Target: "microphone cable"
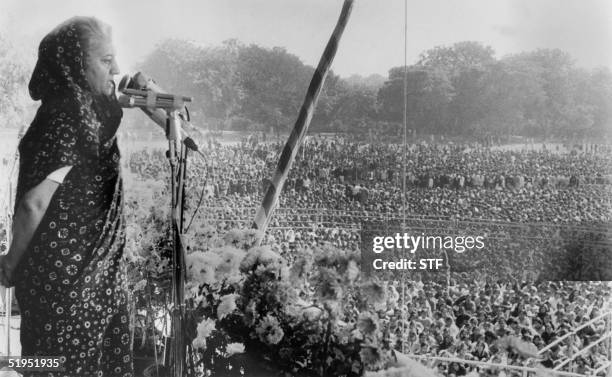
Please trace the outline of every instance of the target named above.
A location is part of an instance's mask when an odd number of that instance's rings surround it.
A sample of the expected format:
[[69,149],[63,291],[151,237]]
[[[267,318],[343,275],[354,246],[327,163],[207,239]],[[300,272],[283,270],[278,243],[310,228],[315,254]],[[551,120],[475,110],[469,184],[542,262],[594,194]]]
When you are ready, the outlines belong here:
[[[201,206],[206,188],[206,184],[203,184],[199,199],[195,209],[187,226],[185,229],[184,233],[187,233],[191,226]],[[200,155],[206,163],[206,157],[199,149],[196,143],[189,137],[188,137],[183,140],[183,142],[188,148],[193,150]]]

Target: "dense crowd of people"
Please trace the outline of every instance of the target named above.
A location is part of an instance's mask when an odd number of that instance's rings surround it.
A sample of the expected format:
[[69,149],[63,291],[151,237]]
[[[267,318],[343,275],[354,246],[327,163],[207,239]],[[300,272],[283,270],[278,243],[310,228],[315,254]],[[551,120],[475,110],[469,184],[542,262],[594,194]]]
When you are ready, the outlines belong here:
[[[588,374],[604,366],[609,359],[609,350],[604,343],[594,344],[606,331],[606,320],[602,317],[573,334],[573,330],[600,316],[608,307],[604,301],[609,298],[609,287],[606,283],[546,282],[535,284],[518,283],[508,284],[484,278],[473,280],[471,284],[465,283],[451,284],[450,289],[435,283],[408,283],[406,298],[408,319],[405,330],[397,326],[401,323],[401,310],[390,316],[389,327],[391,331],[407,332],[407,339],[404,344],[397,347],[409,354],[436,356],[531,367],[539,363],[546,368],[554,368],[563,364],[562,370],[571,370],[577,373]],[[476,370],[480,376],[498,376],[503,368],[476,366],[459,362],[443,363],[431,361],[429,366],[436,366],[441,376],[460,376]],[[590,350],[569,363],[570,357],[590,345]],[[395,297],[399,296],[399,284],[389,286]],[[516,374],[506,370],[508,376]]]
[[[327,242],[343,249],[359,250],[364,224],[382,222],[386,224],[403,222],[416,229],[493,234],[487,246],[503,257],[483,258],[479,267],[489,275],[452,272],[449,276],[450,285],[431,281],[410,283],[405,296],[398,300],[401,288],[397,282],[388,285],[389,294],[397,303],[396,309],[388,312],[384,330],[406,336],[396,348],[412,355],[441,356],[506,364],[532,366],[539,362],[548,369],[557,366],[604,334],[607,320],[600,319],[570,336],[564,336],[609,309],[610,286],[605,283],[549,283],[527,272],[529,266],[541,266],[544,253],[577,229],[588,229],[605,233],[611,218],[610,178],[612,173],[612,154],[608,151],[581,151],[559,152],[552,148],[528,151],[500,150],[472,145],[412,145],[406,149],[405,196],[404,187],[403,147],[395,145],[362,145],[337,139],[317,139],[306,142],[289,175],[269,229],[266,242],[276,243],[290,261],[292,251]],[[281,150],[281,144],[245,141],[240,144],[223,145],[212,141],[203,151],[204,158],[194,157],[189,166],[188,211],[194,211],[200,202],[198,221],[215,224],[220,233],[236,227],[248,227],[263,197]],[[135,152],[129,158],[129,170],[140,179],[159,180],[167,173],[164,153],[160,150]],[[564,370],[586,373],[596,370],[608,360],[610,350],[602,343],[591,347],[588,352],[563,365]],[[434,363],[441,376],[482,375],[514,375],[500,368],[476,367],[461,363]],[[347,320],[356,320],[357,313],[346,310]],[[512,285],[496,281],[500,276],[502,280],[517,279]],[[508,342],[525,342],[513,348]]]
[[[305,143],[288,177],[265,242],[275,243],[289,260],[293,251],[326,242],[347,250],[360,250],[363,224],[407,224],[408,228],[434,231],[494,235],[486,243],[499,257],[479,260],[478,269],[489,274],[450,272],[449,283],[412,281],[403,287],[396,281],[388,284],[388,297],[395,302],[395,308],[387,313],[383,329],[398,336],[397,349],[407,354],[437,356],[515,365],[532,366],[537,362],[550,369],[563,363],[562,369],[587,374],[601,367],[610,357],[608,343],[592,344],[604,334],[609,320],[600,319],[569,336],[575,329],[609,310],[610,286],[602,282],[550,282],[539,280],[537,272],[528,268],[542,264],[544,254],[578,228],[606,233],[612,216],[611,178],[612,174],[612,152],[599,150],[560,152],[551,147],[528,151],[495,149],[466,144],[415,144],[408,146],[403,160],[403,146],[388,144],[368,145],[336,139],[313,138]],[[187,214],[191,215],[198,208],[197,222],[214,225],[219,232],[249,226],[268,186],[282,147],[279,143],[257,143],[250,140],[235,144],[222,144],[211,140],[202,149],[204,156],[192,156],[189,163]],[[168,166],[164,150],[137,150],[123,158],[125,172],[142,182],[167,180]],[[501,367],[478,367],[458,362],[432,362],[440,376],[459,376],[471,373],[481,376],[514,375]],[[517,339],[534,347],[522,352],[508,345],[509,339]],[[591,344],[587,352],[567,363],[569,357]],[[346,321],[355,320],[359,314],[346,310]]]
[[[406,157],[406,211],[409,215],[525,222],[573,223],[580,222],[606,222],[610,220],[610,206],[609,185],[612,174],[612,154],[558,153],[548,150],[526,152],[494,150],[471,146],[445,145],[419,145],[409,147]],[[398,214],[403,212],[403,173],[401,148],[393,145],[359,145],[355,143],[344,144],[339,141],[320,140],[305,144],[287,179],[279,206],[286,208],[316,208],[349,212]],[[193,177],[192,184],[196,189],[206,183],[208,192],[206,207],[233,208],[255,207],[261,202],[269,177],[274,170],[281,144],[252,144],[222,145],[212,142],[209,148],[204,148],[205,161],[196,159],[190,168]],[[130,168],[143,177],[156,179],[164,175],[165,158],[163,152],[143,152],[131,156]]]

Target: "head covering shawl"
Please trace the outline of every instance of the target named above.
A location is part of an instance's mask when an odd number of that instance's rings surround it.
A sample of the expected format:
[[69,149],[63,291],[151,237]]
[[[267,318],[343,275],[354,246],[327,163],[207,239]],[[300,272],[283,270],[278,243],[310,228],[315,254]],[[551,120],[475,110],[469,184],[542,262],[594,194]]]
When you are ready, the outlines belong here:
[[102,145],[112,140],[123,114],[114,94],[109,97],[102,95],[94,95],[86,79],[87,59],[87,50],[91,38],[110,38],[109,35],[92,36],[91,25],[104,26],[101,22],[93,18],[75,17],[60,25],[43,38],[39,46],[37,62],[29,84],[29,91],[32,99],[42,101],[35,118],[19,145],[22,173],[19,178],[17,203],[23,194],[46,178],[53,171],[64,166],[95,164],[102,158],[100,153]]

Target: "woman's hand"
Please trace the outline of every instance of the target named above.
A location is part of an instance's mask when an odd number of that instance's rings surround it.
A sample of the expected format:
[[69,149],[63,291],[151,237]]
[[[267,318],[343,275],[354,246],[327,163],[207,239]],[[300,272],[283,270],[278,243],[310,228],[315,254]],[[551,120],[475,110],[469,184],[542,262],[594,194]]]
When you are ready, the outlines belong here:
[[0,284],[8,288],[14,285],[13,282],[14,272],[17,264],[11,254],[0,255]]

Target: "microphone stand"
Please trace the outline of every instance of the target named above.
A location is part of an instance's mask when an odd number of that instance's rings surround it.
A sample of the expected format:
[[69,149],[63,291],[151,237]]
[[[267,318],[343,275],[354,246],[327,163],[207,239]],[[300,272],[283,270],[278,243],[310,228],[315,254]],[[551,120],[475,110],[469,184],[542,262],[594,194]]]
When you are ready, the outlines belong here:
[[183,122],[180,112],[186,102],[191,102],[192,98],[161,93],[162,89],[154,86],[159,92],[151,90],[141,90],[126,88],[128,80],[124,79],[120,85],[120,91],[125,94],[119,98],[119,102],[125,107],[139,107],[157,124],[164,125],[168,146],[167,156],[170,166],[171,198],[172,256],[172,302],[171,325],[171,348],[165,350],[164,356],[169,356],[172,377],[182,377],[187,365],[187,346],[185,342],[184,325],[186,308],[184,291],[186,270],[185,257],[182,239],[184,228],[185,180],[186,176],[188,149],[198,150],[197,146],[189,136],[184,141],[181,133]]
[[173,377],[183,377],[186,361],[186,349],[184,331],[185,306],[184,299],[184,287],[186,267],[182,240],[183,224],[185,182],[188,150],[181,141],[180,131],[181,127],[181,121],[178,110],[168,111],[168,118],[166,132],[169,148],[167,156],[170,164],[171,186],[171,210],[172,242],[172,345],[171,361]]

